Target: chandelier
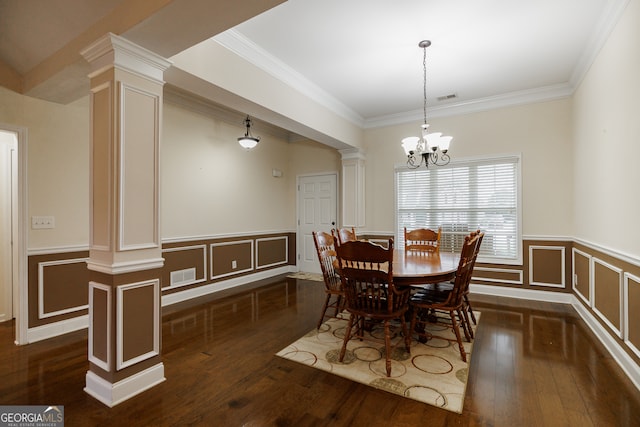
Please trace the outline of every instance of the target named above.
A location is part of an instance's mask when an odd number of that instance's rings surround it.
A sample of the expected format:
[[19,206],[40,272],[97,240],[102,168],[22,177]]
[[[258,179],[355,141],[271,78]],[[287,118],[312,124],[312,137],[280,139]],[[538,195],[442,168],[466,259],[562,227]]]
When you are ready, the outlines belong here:
[[407,163],[408,167],[414,169],[419,167],[423,164],[428,167],[429,163],[439,166],[443,166],[449,163],[450,158],[447,153],[453,136],[442,136],[442,133],[428,133],[427,130],[430,126],[427,121],[426,68],[426,48],[431,45],[431,41],[427,40],[422,40],[418,46],[423,49],[423,112],[424,122],[421,126],[421,137],[413,136],[402,139],[402,146],[408,158]]
[[246,131],[244,136],[237,138],[238,143],[244,148],[248,150],[255,148],[260,140],[260,137],[256,137],[252,136],[250,128],[252,124],[250,117],[248,115],[244,121],[246,127]]

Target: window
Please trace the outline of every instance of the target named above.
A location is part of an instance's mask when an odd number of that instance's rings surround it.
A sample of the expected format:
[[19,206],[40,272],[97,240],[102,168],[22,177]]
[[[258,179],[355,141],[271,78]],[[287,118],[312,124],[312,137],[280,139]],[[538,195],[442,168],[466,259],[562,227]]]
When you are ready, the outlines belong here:
[[484,262],[519,262],[521,257],[520,245],[521,227],[519,195],[520,163],[519,157],[502,157],[499,158],[454,162],[444,167],[414,169],[400,168],[396,170],[396,197],[397,247],[404,247],[404,228],[442,228],[441,250],[457,252],[461,250],[465,235],[474,230],[481,229],[485,234],[479,256]]

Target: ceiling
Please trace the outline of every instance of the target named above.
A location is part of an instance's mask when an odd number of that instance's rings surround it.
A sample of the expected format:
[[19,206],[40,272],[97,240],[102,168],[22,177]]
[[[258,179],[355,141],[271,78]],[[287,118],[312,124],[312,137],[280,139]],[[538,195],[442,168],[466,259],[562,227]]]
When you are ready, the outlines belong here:
[[[579,82],[628,0],[404,0],[400,2],[385,0],[289,0],[216,36],[218,41],[274,75],[288,82],[341,114],[366,127],[422,117],[423,51],[417,45],[423,39],[432,40],[432,46],[427,49],[427,93],[430,116],[473,109],[568,96]],[[20,74],[25,74],[111,12],[123,0],[0,0],[0,60]],[[442,102],[437,97],[450,97]]]

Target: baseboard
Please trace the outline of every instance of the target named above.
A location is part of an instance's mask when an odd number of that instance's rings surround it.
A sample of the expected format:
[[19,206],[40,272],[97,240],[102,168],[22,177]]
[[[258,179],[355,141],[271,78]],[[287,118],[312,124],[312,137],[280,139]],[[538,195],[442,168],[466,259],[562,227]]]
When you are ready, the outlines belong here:
[[525,289],[521,289],[514,287],[510,287],[474,284],[472,283],[469,289],[471,293],[486,295],[499,296],[537,301],[554,302],[556,303],[571,304],[573,300],[573,295],[568,293],[556,292],[541,290]]
[[78,330],[85,329],[88,327],[89,317],[88,315],[84,315],[50,324],[27,329],[27,344],[47,339]]
[[162,307],[197,298],[245,284],[297,271],[296,266],[292,265],[266,270],[260,272],[231,279],[213,283],[191,289],[162,296]]
[[147,369],[115,383],[111,383],[92,372],[88,371],[86,375],[86,385],[84,391],[107,406],[112,407],[165,381],[163,364],[160,363]]
[[575,295],[566,293],[544,291],[540,290],[521,289],[509,287],[502,287],[474,284],[470,284],[470,293],[486,295],[499,296],[530,300],[570,304],[605,347],[612,357],[625,373],[638,390],[640,390],[640,367],[628,354],[624,349],[610,334],[593,315],[590,311],[585,308]]
[[573,307],[608,351],[638,390],[640,390],[640,367],[628,354],[624,349],[611,335],[605,327],[592,315],[590,311],[586,309],[582,303],[574,296],[572,303]]

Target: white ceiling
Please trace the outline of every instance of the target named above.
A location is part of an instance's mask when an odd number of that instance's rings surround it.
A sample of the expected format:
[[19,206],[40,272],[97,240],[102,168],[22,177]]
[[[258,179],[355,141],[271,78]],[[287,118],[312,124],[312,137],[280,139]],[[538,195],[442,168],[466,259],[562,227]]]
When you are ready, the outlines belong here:
[[[219,35],[216,39],[263,68],[363,126],[373,126],[422,116],[422,51],[418,46],[419,40],[428,39],[434,43],[427,50],[427,92],[430,116],[488,105],[497,105],[565,96],[573,91],[628,0],[349,0],[290,0]],[[122,0],[0,0],[0,60],[23,75],[118,6]],[[438,102],[435,97],[457,94],[455,99]]]
[[[433,42],[427,50],[427,95],[429,108],[465,106],[503,99],[507,102],[567,95],[579,81],[600,45],[607,36],[621,2],[614,0],[426,0],[321,0],[290,0],[232,29],[234,39],[225,34],[217,38],[230,47],[243,42],[256,45],[247,54],[254,63],[262,63],[275,74],[295,71],[311,84],[323,90],[356,118],[373,125],[378,122],[392,122],[403,116],[421,117],[423,94],[423,51],[417,44],[425,38]],[[435,98],[455,94],[457,98],[439,102]],[[273,63],[280,63],[280,71]]]

